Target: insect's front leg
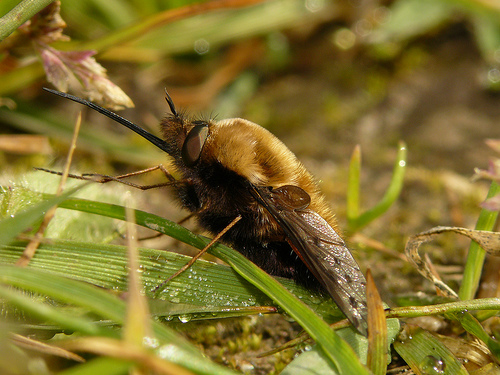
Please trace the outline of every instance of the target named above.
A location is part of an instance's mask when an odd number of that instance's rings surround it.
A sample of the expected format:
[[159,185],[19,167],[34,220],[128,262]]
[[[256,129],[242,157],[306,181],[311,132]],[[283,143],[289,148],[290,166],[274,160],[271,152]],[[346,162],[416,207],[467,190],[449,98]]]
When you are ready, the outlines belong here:
[[[176,180],[162,164],[149,168],[125,174],[117,176],[112,176],[94,173],[86,173],[81,175],[69,174],[68,177],[75,179],[92,181],[100,183],[107,183],[113,181],[142,190],[147,190],[160,187],[176,185],[184,182],[180,180]],[[142,185],[127,181],[124,179],[156,171],[159,170],[166,176],[169,181],[161,183],[148,185]],[[57,175],[62,175],[62,172],[54,171],[42,168],[36,168],[34,169]]]

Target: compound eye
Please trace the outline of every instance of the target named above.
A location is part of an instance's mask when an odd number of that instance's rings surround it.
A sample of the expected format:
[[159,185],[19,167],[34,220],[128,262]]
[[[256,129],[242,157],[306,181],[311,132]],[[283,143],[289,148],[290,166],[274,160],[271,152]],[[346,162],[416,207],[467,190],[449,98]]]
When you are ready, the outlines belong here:
[[208,124],[203,124],[195,125],[188,134],[183,144],[181,152],[181,156],[183,161],[185,165],[189,167],[195,165],[200,157],[203,147],[208,135]]

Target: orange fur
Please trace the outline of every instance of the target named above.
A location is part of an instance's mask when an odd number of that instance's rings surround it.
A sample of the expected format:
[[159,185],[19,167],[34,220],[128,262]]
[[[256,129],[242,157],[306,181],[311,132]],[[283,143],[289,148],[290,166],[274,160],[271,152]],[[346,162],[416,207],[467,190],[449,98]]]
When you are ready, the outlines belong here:
[[284,143],[267,130],[257,124],[241,118],[235,118],[209,123],[209,136],[204,146],[203,158],[212,158],[223,166],[235,172],[257,186],[270,186],[275,188],[287,185],[298,186],[308,193],[311,198],[310,209],[316,212],[321,216],[338,232],[338,227],[333,214],[320,191],[314,178],[292,152],[288,149]]

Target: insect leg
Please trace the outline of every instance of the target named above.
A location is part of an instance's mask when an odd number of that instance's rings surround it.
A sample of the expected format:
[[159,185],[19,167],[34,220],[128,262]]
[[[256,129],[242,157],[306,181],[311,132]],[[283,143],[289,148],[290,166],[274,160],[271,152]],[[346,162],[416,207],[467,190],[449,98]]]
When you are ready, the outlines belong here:
[[[100,183],[105,183],[113,181],[142,190],[147,190],[176,184],[185,183],[181,180],[177,180],[166,170],[164,166],[160,164],[160,165],[142,170],[117,176],[112,176],[93,173],[88,173],[80,175],[69,174],[68,177],[76,179],[94,181]],[[123,180],[127,178],[152,172],[156,170],[161,170],[168,179],[169,181],[167,182],[149,185],[142,185]],[[34,168],[52,174],[60,175],[63,173],[42,168]]]
[[241,215],[239,215],[234,219],[220,232],[197,254],[185,265],[176,272],[166,280],[159,285],[152,291],[156,294],[162,291],[167,283],[173,279],[192,266],[195,262],[197,260],[209,249],[228,231],[242,218]]

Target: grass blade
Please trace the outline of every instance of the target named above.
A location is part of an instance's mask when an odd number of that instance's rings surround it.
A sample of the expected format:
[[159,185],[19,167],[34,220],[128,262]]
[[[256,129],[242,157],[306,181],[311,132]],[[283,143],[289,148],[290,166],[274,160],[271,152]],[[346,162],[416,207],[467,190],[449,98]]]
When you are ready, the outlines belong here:
[[[217,244],[209,252],[230,265],[242,277],[254,285],[268,296],[301,325],[319,345],[327,356],[343,374],[359,374],[368,373],[367,369],[362,365],[352,349],[317,315],[308,307],[294,296],[278,282],[237,252],[221,244]],[[188,230],[174,223],[155,215],[136,210],[135,214],[137,224],[153,229],[200,249],[209,243],[209,239],[194,234]],[[74,199],[65,203],[64,208],[81,209],[86,212],[90,212],[108,216],[125,221],[124,207]]]
[[53,196],[45,200],[30,207],[23,211],[9,217],[7,217],[0,221],[0,246],[8,244],[17,236],[31,227],[40,220],[49,209],[54,206],[59,204],[87,184],[84,184],[67,191],[63,194],[59,196]]
[[451,353],[449,349],[430,333],[419,328],[412,327],[408,327],[400,336],[400,340],[394,343],[394,348],[416,374],[431,374],[454,375],[468,375],[467,371],[456,357]]
[[[109,319],[121,325],[125,324],[126,316],[126,306],[123,300],[107,291],[85,283],[31,268],[22,268],[10,266],[0,265],[0,283],[36,292],[62,302],[81,307],[96,314],[105,319]],[[158,322],[151,321],[154,336],[164,345],[173,346],[171,350],[164,353],[163,358],[189,369],[198,374],[234,374],[234,372],[213,363],[204,357],[196,348],[175,332]],[[65,321],[60,314],[48,314],[47,319],[64,327]],[[157,350],[162,350],[160,345]]]
[[[479,244],[473,241],[470,245],[463,275],[462,283],[459,292],[460,299],[465,300],[473,299],[477,290],[482,272],[486,251],[479,246]],[[493,230],[499,213],[482,209],[478,218],[475,229],[489,231]],[[500,188],[499,184],[492,182],[486,198],[491,198],[500,192]]]

